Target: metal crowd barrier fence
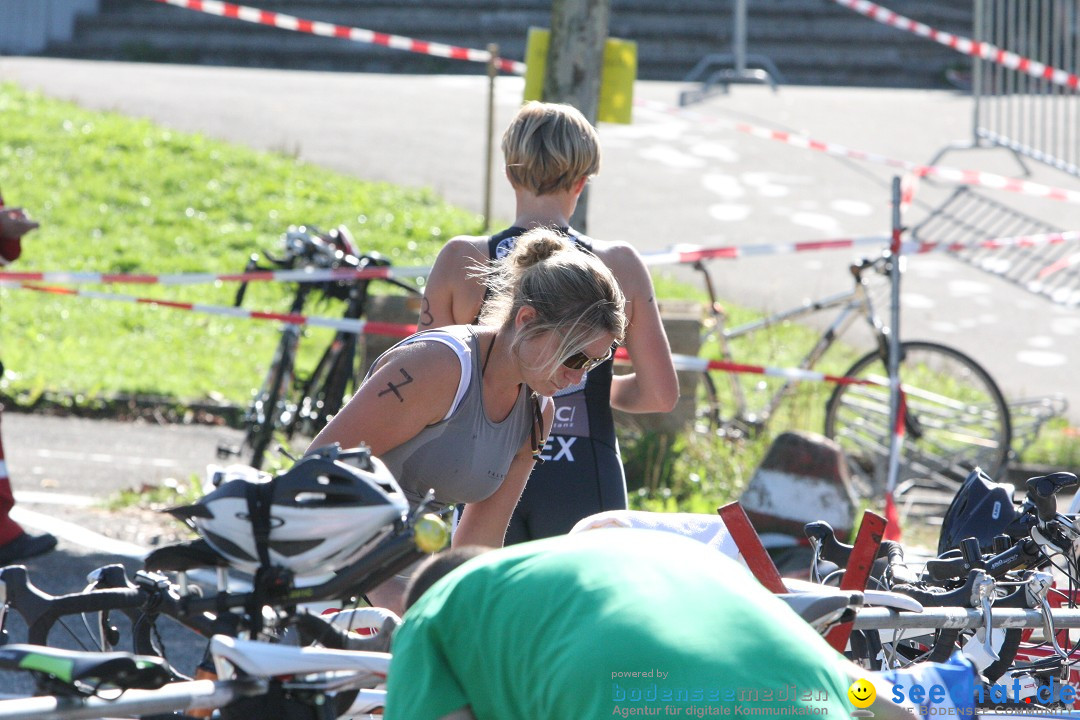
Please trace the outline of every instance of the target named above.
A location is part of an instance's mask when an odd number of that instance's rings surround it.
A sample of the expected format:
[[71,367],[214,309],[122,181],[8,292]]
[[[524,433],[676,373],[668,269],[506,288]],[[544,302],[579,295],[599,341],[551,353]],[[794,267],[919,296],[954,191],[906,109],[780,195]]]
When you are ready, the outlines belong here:
[[[1080,91],[976,57],[972,66],[972,90],[974,99],[973,146],[999,146],[1073,175],[1080,176]],[[1080,0],[976,0],[974,11],[974,39],[1076,74],[1080,69]]]

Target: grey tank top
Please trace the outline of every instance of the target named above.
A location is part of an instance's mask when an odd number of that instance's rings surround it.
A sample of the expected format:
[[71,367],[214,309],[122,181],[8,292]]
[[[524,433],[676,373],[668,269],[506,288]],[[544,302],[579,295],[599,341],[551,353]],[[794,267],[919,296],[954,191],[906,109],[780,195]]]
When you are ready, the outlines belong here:
[[419,503],[430,489],[434,489],[436,501],[443,506],[481,501],[493,494],[501,485],[516,453],[530,436],[534,417],[527,389],[523,385],[512,410],[504,420],[496,423],[488,419],[483,409],[481,357],[478,338],[472,326],[450,326],[414,334],[387,351],[420,340],[437,340],[468,354],[471,377],[460,401],[449,417],[426,427],[417,435],[380,456],[397,480],[412,505]]

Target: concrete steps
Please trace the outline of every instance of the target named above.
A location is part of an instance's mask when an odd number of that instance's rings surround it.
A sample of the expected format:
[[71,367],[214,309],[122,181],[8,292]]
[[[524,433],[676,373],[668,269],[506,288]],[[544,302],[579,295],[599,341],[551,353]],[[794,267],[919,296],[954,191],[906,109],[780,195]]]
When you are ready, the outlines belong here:
[[[45,54],[69,57],[353,71],[447,73],[481,73],[483,65],[423,56],[385,48],[296,33],[139,0],[102,0],[99,14],[79,18],[72,41],[50,45]],[[939,45],[870,20],[826,0],[756,0],[749,3],[747,52],[770,58],[789,83],[910,87],[944,87],[946,68],[966,64],[964,57]],[[259,8],[317,20],[467,47],[482,48],[495,41],[505,57],[523,58],[527,27],[549,25],[550,0],[260,0]],[[702,56],[731,51],[732,0],[612,0],[610,35],[637,41],[640,79],[683,79]],[[893,0],[897,11],[943,30],[970,36],[972,0]]]

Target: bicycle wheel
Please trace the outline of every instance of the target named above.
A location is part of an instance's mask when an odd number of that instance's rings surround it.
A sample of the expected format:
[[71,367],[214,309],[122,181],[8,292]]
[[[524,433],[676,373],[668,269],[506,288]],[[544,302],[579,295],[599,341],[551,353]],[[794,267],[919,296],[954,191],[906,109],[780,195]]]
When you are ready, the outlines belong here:
[[297,410],[286,432],[290,438],[296,433],[314,437],[341,408],[348,393],[355,389],[358,364],[358,343],[355,335],[338,333],[334,338],[310,376],[304,384],[295,403]]
[[299,333],[298,329],[287,329],[283,333],[267,376],[255,397],[245,417],[246,432],[243,444],[250,449],[251,455],[250,465],[256,468],[261,467],[275,430],[287,427],[291,422],[293,410],[289,401],[289,390],[295,382],[295,362]]
[[[902,343],[900,373],[906,404],[905,433],[897,490],[918,485],[953,494],[973,467],[981,467],[990,477],[997,477],[1009,458],[1011,427],[1007,405],[995,382],[978,363],[957,350],[933,342],[914,341]],[[872,385],[844,384],[836,386],[826,405],[825,435],[837,441],[845,452],[854,475],[869,495],[880,496],[886,485],[891,437],[889,392],[887,366],[877,351],[858,360],[847,372],[846,376],[879,383]]]
[[991,684],[998,679],[1011,667],[1020,645],[1022,630],[1017,628],[996,628],[991,631],[990,646],[998,656],[998,660],[992,660],[981,647],[984,643],[973,630],[945,629],[913,631],[906,634],[901,631],[871,631],[877,636],[875,645],[877,654],[871,669],[902,668],[921,662],[945,662],[957,651],[961,651],[980,667],[980,672]]

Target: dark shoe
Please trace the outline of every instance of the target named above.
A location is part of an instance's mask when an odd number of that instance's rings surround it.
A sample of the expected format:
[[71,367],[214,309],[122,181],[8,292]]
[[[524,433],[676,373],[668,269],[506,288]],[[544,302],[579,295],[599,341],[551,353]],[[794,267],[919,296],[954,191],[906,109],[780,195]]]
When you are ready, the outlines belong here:
[[24,532],[4,545],[0,547],[0,567],[14,564],[49,552],[57,546],[57,538],[49,533],[38,535],[30,535]]

